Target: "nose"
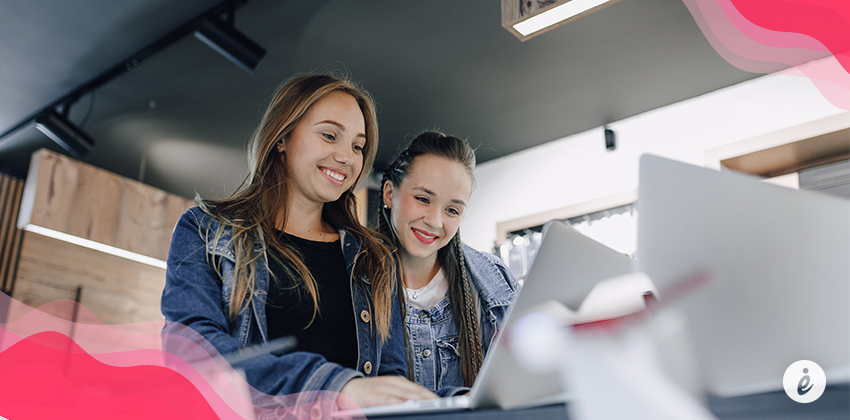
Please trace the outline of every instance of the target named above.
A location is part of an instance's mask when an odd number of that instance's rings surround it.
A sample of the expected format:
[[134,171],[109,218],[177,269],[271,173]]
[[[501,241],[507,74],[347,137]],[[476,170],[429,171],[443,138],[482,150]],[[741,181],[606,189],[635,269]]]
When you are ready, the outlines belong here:
[[347,144],[344,142],[340,142],[337,146],[335,151],[334,156],[335,161],[343,165],[348,166],[353,165],[355,157],[355,153],[351,144]]
[[436,206],[428,206],[424,215],[423,219],[424,223],[430,227],[437,228],[442,228],[442,213],[441,209]]

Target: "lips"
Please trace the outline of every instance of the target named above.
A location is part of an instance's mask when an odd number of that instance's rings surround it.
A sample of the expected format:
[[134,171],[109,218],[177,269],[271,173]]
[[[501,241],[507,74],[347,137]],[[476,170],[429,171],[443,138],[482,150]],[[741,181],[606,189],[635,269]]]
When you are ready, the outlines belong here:
[[330,180],[334,183],[338,185],[342,185],[343,181],[347,178],[345,174],[326,167],[320,167],[321,172]]
[[415,228],[410,228],[416,238],[421,242],[425,244],[429,244],[433,243],[437,240],[438,236],[429,234],[428,232],[420,230]]

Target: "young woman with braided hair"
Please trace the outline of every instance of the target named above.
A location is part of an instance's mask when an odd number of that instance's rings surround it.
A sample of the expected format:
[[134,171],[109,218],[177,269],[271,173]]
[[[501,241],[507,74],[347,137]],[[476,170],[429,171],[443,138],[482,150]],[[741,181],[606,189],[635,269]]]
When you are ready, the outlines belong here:
[[448,388],[471,387],[510,303],[515,297],[518,284],[508,268],[495,256],[479,252],[463,244],[460,238],[459,225],[474,185],[475,154],[467,141],[435,132],[427,132],[418,136],[385,170],[382,182],[382,205],[378,230],[389,238],[399,253],[408,306],[405,331],[408,336],[408,362],[417,383],[441,395],[452,393]]

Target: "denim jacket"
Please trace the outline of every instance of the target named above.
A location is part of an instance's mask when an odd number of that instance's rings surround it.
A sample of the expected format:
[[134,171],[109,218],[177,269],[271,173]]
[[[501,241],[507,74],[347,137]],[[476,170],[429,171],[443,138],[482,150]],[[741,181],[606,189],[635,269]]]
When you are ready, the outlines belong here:
[[[267,342],[267,323],[265,305],[269,282],[269,275],[261,237],[254,250],[257,255],[255,289],[246,309],[241,312],[233,323],[227,317],[233,281],[234,255],[229,246],[230,233],[227,229],[217,243],[212,243],[213,235],[220,224],[196,206],[183,214],[175,228],[167,261],[166,282],[161,301],[161,309],[167,321],[163,333],[164,350],[180,355],[178,341],[172,336],[183,335],[180,331],[185,325],[198,333],[222,355],[230,354],[244,347]],[[406,376],[406,363],[401,316],[398,303],[394,298],[389,336],[383,346],[377,328],[371,324],[371,286],[364,276],[355,282],[352,273],[355,259],[360,249],[360,240],[345,229],[338,229],[351,284],[353,307],[352,322],[356,324],[359,349],[357,371],[329,361],[319,354],[307,352],[295,352],[279,356],[268,353],[233,366],[243,369],[248,383],[261,392],[272,395],[284,395],[307,391],[338,391],[352,378],[382,375]],[[211,254],[219,257],[221,277],[209,263]]]
[[[418,309],[408,306],[406,325],[408,332],[412,354],[415,382],[441,395],[451,394],[455,391],[448,388],[464,387],[458,350],[458,331],[453,318],[448,294],[435,305],[426,309]],[[488,351],[499,331],[500,324],[517,292],[518,282],[505,264],[495,256],[477,251],[463,244],[467,273],[478,294],[480,305],[480,320],[482,344],[484,355]]]

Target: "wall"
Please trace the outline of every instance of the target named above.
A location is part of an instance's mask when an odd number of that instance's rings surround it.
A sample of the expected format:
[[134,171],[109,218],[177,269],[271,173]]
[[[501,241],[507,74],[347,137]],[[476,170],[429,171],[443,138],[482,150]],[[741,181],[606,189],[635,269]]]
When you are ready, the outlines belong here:
[[[32,227],[43,228],[79,239],[89,244],[107,245],[120,251],[129,251],[147,259],[165,260],[174,226],[182,213],[193,205],[191,201],[47,150],[43,149],[34,153],[23,196],[16,202],[20,209],[19,227],[26,226],[11,287],[6,288],[14,299],[28,306],[12,305],[6,315],[8,320],[14,320],[33,308],[58,300],[72,301],[78,298],[86,311],[75,311],[75,306],[67,304],[49,305],[45,311],[58,318],[86,323],[126,324],[162,320],[160,298],[165,282],[164,261],[159,261],[153,266],[35,233]],[[7,251],[4,243],[0,251]]]
[[30,224],[164,261],[167,256],[173,228],[182,213],[193,205],[192,201],[45,149],[41,149],[33,153],[22,200],[18,227],[23,228]]
[[[81,287],[80,303],[98,319],[96,320],[78,316],[77,321],[88,323],[125,324],[164,319],[160,309],[160,300],[165,281],[165,270],[64,242],[34,233],[25,232],[12,298],[34,308],[59,299],[75,300],[77,288]],[[68,310],[51,315],[68,320],[72,319],[71,306],[56,307]],[[8,318],[16,319],[20,314],[10,313]],[[89,315],[86,311],[79,315]]]
[[705,162],[705,150],[846,112],[827,102],[807,78],[782,75],[765,76],[609,124],[617,135],[617,150],[605,150],[602,127],[555,140],[540,146],[480,164],[476,169],[477,185],[465,214],[462,229],[464,241],[477,249],[491,251],[494,245],[497,223],[561,207],[569,206],[635,190],[638,182],[638,159],[641,154],[650,153],[702,166]]

